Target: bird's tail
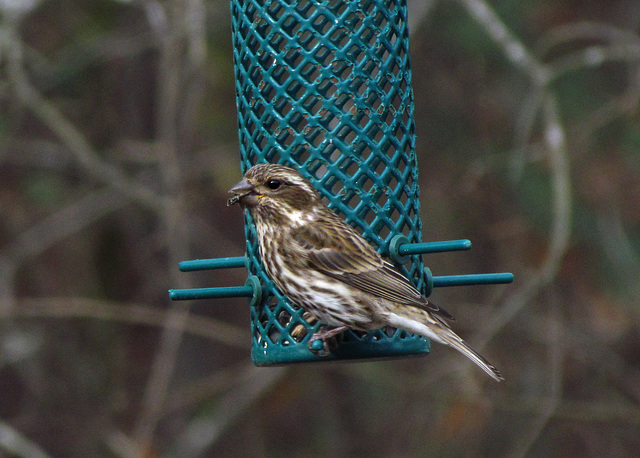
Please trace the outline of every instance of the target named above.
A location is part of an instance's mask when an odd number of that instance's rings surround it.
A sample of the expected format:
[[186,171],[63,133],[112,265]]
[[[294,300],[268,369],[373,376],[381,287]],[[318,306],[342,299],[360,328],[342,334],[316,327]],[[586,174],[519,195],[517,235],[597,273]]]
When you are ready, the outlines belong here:
[[457,350],[467,357],[481,368],[494,379],[497,381],[505,381],[499,370],[488,361],[484,357],[471,347],[451,330],[446,328],[447,333],[443,337],[441,342],[446,344]]
[[435,318],[428,316],[428,325],[411,318],[404,317],[394,314],[390,314],[388,322],[392,326],[400,328],[413,333],[421,335],[435,341],[449,346],[455,349],[467,357],[482,369],[496,381],[504,381],[503,377],[497,368],[471,347],[447,326]]

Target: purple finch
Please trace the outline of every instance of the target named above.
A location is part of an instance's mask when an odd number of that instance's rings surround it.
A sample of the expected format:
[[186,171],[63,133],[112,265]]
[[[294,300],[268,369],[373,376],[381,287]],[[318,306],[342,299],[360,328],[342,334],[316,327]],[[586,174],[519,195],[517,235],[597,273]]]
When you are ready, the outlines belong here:
[[249,211],[255,223],[262,261],[266,272],[280,290],[293,302],[313,315],[326,326],[312,336],[309,343],[315,340],[326,340],[348,329],[368,331],[388,326],[399,328],[452,347],[465,355],[497,381],[504,380],[499,371],[451,330],[447,322],[454,317],[428,300],[390,263],[386,261],[350,226],[325,205],[311,183],[293,169],[280,165],[262,163],[249,169],[242,180],[229,191],[234,196],[228,200],[229,205],[237,203]]

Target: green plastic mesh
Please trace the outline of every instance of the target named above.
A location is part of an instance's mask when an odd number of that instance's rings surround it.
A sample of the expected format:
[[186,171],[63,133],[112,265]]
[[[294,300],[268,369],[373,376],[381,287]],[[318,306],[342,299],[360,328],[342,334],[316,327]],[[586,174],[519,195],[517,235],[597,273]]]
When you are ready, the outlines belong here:
[[[296,168],[309,179],[326,199],[329,206],[339,213],[384,255],[388,254],[390,240],[394,235],[403,234],[412,242],[419,242],[421,237],[410,64],[408,49],[407,13],[405,0],[322,1],[318,0],[231,0],[242,173],[259,162],[282,163]],[[338,349],[327,358],[319,358],[308,349],[307,341],[319,324],[311,326],[302,318],[303,311],[290,303],[273,285],[261,265],[254,226],[247,214],[246,229],[248,268],[265,286],[265,300],[251,310],[253,333],[252,358],[257,365],[337,359],[385,357],[429,352],[428,340],[399,330],[385,329],[364,334],[349,331],[340,336]],[[421,257],[416,255],[401,270],[424,291]]]

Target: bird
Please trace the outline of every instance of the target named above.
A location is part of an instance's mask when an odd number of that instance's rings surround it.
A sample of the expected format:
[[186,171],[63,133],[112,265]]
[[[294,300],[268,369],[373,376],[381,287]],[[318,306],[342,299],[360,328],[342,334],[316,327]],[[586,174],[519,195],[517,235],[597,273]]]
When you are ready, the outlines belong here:
[[233,195],[228,200],[227,205],[238,204],[251,215],[255,225],[260,255],[266,273],[283,294],[323,324],[310,338],[309,345],[316,340],[326,341],[349,329],[366,332],[388,326],[402,329],[454,348],[476,364],[496,381],[505,380],[498,369],[472,348],[451,329],[449,322],[454,320],[453,316],[423,296],[390,262],[386,260],[351,226],[326,205],[313,185],[296,170],[282,164],[260,163],[251,167],[240,181],[228,191]]

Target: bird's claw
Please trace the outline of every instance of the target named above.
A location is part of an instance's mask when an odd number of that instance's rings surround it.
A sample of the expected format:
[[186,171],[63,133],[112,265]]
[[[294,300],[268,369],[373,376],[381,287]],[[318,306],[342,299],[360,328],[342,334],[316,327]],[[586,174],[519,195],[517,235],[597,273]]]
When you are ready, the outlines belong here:
[[[327,357],[338,348],[338,344],[336,336],[348,329],[348,326],[329,327],[323,326],[315,333],[310,338],[308,346],[311,352],[320,357]],[[321,342],[321,344],[315,343],[317,342]]]
[[316,333],[310,338],[308,345],[309,350],[315,355],[323,358],[327,357],[338,348],[337,338],[333,337],[323,338],[323,336],[317,336],[321,333]]

